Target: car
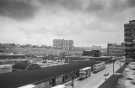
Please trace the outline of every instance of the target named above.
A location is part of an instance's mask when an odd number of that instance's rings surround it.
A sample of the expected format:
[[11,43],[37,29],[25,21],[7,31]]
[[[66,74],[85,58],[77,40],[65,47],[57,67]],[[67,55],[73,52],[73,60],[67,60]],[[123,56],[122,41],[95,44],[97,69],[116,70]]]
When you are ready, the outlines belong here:
[[131,83],[135,85],[135,79],[134,79],[130,81],[132,82]]
[[124,73],[123,71],[123,76],[127,79],[131,80],[135,79],[135,71],[128,68],[125,68]]
[[125,77],[130,80],[134,80],[135,79],[135,75],[129,74]]
[[135,70],[135,62],[130,62],[128,65],[129,68],[133,70]]
[[124,71],[127,72],[131,71],[132,70],[126,67]]

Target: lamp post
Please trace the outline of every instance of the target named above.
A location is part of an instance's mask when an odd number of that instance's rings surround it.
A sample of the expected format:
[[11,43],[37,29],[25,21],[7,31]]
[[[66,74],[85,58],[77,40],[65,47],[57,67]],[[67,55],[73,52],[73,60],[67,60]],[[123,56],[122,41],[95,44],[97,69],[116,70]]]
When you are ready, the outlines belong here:
[[114,59],[113,61],[113,76],[114,74]]
[[75,72],[73,72],[75,71],[71,72],[72,76],[71,84],[72,88],[74,88],[74,82],[75,76]]
[[115,58],[114,57],[112,58],[113,62],[113,76],[114,74],[114,70]]
[[74,87],[74,77],[72,77],[72,85],[71,83],[72,88]]
[[114,68],[115,58],[114,57],[112,58],[113,62],[113,76],[112,81],[116,80],[115,79],[114,74]]

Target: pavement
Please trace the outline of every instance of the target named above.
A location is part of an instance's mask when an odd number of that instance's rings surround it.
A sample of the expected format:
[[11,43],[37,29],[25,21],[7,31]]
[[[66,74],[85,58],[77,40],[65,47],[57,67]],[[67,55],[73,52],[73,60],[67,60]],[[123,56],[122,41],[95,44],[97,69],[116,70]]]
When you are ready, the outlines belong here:
[[[74,87],[73,88],[98,88],[101,84],[105,82],[105,80],[109,78],[113,73],[113,64],[111,63],[112,64],[107,64],[106,67],[107,68],[99,72],[94,74],[92,72],[92,75],[90,77],[80,81],[78,80],[74,80]],[[118,61],[116,61],[114,65],[114,70],[115,72],[124,64]],[[104,76],[105,73],[109,73],[107,77]],[[71,86],[67,86],[66,88],[72,88]]]

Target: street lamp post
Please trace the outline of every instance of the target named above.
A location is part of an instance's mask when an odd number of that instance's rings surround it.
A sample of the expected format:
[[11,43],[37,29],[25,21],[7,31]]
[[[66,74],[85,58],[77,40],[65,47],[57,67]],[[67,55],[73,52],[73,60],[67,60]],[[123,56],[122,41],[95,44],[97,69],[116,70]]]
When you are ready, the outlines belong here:
[[74,87],[74,77],[72,77],[72,85],[71,83],[72,88]]
[[71,84],[72,88],[74,88],[74,83],[75,73],[73,72],[71,72],[72,76]]
[[113,62],[113,81],[115,80],[114,71],[115,73],[114,69],[115,71],[114,66],[115,62],[115,58],[114,57],[112,58]]
[[113,62],[113,76],[114,74],[114,70],[115,58],[112,58]]
[[114,59],[113,61],[113,76],[114,74]]

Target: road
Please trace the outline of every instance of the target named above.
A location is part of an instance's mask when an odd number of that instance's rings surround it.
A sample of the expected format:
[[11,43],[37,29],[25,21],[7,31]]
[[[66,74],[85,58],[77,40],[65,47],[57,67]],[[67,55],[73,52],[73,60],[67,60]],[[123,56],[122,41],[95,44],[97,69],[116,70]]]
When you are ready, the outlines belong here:
[[[92,76],[88,78],[80,81],[78,80],[74,80],[74,87],[73,88],[98,88],[105,80],[105,76],[104,75],[105,73],[109,73],[109,74],[106,78],[106,79],[110,77],[113,73],[113,64],[107,64],[106,67],[106,69],[97,73],[90,75]],[[116,61],[114,65],[114,69],[115,67],[114,71],[118,70],[122,64],[123,63],[121,63],[117,61]],[[70,85],[69,87],[66,88],[72,88]]]

